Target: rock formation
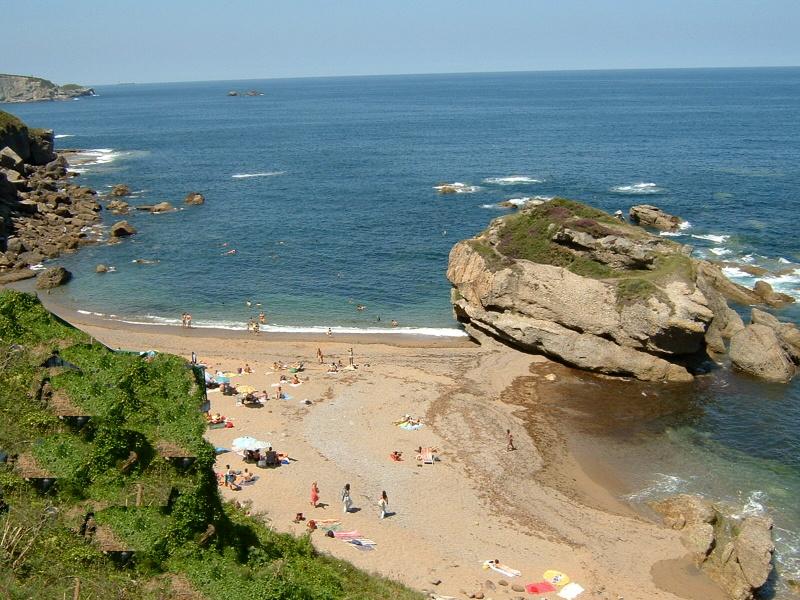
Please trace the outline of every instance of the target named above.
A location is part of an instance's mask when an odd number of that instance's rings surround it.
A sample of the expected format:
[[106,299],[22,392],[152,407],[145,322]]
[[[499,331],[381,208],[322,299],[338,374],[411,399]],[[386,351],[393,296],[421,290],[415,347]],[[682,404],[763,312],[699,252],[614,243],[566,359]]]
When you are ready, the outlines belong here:
[[542,205],[523,208],[520,212],[494,220],[486,231],[473,239],[457,243],[451,251],[447,275],[453,285],[452,298],[455,314],[470,332],[478,329],[525,351],[541,353],[575,367],[607,375],[628,376],[651,381],[690,381],[692,376],[686,367],[709,352],[725,353],[725,341],[745,330],[744,324],[724,299],[732,295],[759,302],[757,295],[728,281],[716,265],[690,258],[691,248],[649,233],[582,204],[558,198]]
[[731,338],[730,357],[732,365],[743,372],[765,379],[780,382],[787,382],[795,375],[800,359],[800,332],[794,324],[783,323],[770,314],[756,309],[752,310],[751,324],[739,331]]
[[0,111],[0,174],[0,268],[5,282],[26,277],[14,273],[27,271],[27,267],[76,249],[82,245],[96,241],[101,234],[92,227],[99,223],[101,207],[93,190],[70,183],[66,168],[66,160],[52,152],[53,137],[51,131],[30,129],[13,116]]
[[205,199],[202,193],[196,192],[191,192],[184,198],[184,203],[188,205],[201,205],[205,203]]
[[95,94],[93,89],[73,84],[59,86],[48,80],[34,77],[16,75],[0,74],[0,102],[6,102],[10,103],[59,100],[68,100],[84,96],[91,96]]
[[691,553],[697,565],[722,586],[733,600],[752,600],[755,592],[765,584],[773,568],[772,561],[774,546],[772,539],[772,519],[762,516],[749,516],[739,519],[726,516],[720,509],[701,497],[688,495],[677,495],[652,504],[653,508],[662,515],[665,526],[681,531],[683,543]]
[[131,225],[126,220],[115,222],[110,228],[110,235],[115,238],[125,237],[133,235],[137,232],[136,228]]
[[131,191],[129,186],[125,184],[117,184],[112,187],[110,194],[116,197],[124,197],[130,195]]
[[59,266],[46,269],[39,274],[36,279],[36,289],[49,289],[57,287],[66,283],[71,279],[72,275],[70,272],[63,267]]
[[629,215],[633,223],[658,229],[665,231],[673,231],[677,230],[682,222],[681,218],[669,214],[657,207],[650,205],[637,205],[630,208]]

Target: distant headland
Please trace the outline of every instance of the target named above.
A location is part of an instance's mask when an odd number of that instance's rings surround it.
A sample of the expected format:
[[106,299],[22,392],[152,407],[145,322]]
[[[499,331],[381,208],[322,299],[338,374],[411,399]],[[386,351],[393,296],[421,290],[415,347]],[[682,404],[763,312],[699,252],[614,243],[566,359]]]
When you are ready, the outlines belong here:
[[61,100],[68,100],[84,96],[92,96],[96,94],[93,89],[76,84],[57,85],[50,81],[42,78],[18,75],[0,74],[0,102],[14,103]]

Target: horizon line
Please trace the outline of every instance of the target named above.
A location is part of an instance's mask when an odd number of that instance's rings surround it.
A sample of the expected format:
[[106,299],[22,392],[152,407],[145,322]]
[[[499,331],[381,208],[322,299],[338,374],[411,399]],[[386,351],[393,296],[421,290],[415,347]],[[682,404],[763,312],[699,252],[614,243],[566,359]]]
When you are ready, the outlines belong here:
[[233,79],[196,79],[174,80],[140,81],[120,81],[109,83],[101,83],[83,84],[90,86],[141,85],[160,84],[232,82],[269,81],[312,79],[363,78],[463,75],[517,74],[530,73],[576,73],[609,72],[656,71],[684,71],[717,70],[774,69],[800,69],[800,65],[757,65],[755,66],[706,66],[684,67],[628,67],[606,68],[525,69],[520,69],[489,71],[462,71],[440,72],[344,74],[322,75],[308,75],[260,77]]

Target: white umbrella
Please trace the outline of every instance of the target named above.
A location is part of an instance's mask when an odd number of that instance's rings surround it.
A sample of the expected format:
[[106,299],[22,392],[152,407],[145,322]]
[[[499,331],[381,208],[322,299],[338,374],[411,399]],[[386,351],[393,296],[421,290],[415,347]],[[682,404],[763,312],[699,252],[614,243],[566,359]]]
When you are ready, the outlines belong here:
[[248,450],[258,450],[263,448],[267,448],[271,446],[269,442],[258,440],[249,436],[245,436],[234,439],[231,446],[233,450],[238,452]]

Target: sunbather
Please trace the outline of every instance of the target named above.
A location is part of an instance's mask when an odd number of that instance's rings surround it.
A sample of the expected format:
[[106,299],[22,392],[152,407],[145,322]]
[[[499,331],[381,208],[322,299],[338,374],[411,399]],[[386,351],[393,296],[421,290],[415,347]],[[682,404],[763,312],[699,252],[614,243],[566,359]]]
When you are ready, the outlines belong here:
[[402,453],[398,451],[394,450],[390,455],[390,459],[394,461],[398,462],[402,460]]

